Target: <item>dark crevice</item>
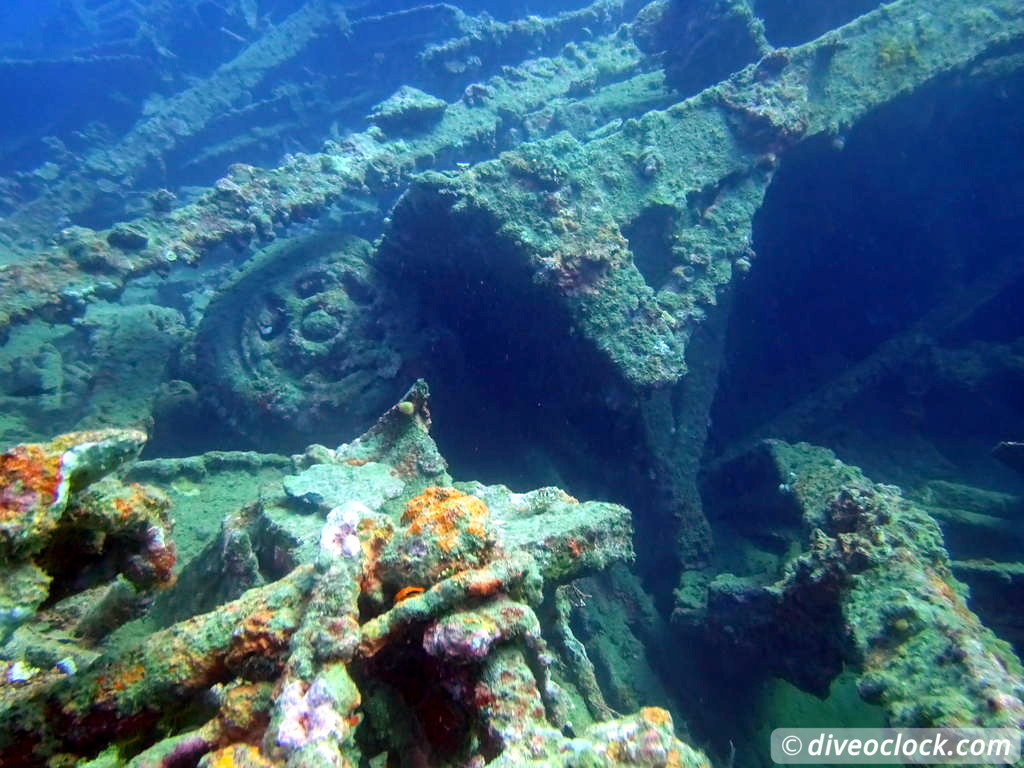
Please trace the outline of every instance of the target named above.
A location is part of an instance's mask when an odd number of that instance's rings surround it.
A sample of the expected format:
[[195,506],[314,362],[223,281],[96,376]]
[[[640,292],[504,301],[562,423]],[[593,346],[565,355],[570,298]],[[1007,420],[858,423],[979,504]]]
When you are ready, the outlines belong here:
[[808,142],[786,157],[755,220],[754,242],[758,257],[751,275],[739,289],[730,327],[726,367],[713,414],[712,453],[751,433],[875,353],[880,345],[922,326],[926,341],[858,398],[850,398],[849,410],[833,424],[818,425],[807,434],[775,435],[789,439],[806,439],[853,451],[851,459],[886,478],[887,462],[871,461],[871,446],[895,434],[941,442],[944,434],[955,435],[974,450],[996,440],[1011,424],[1024,433],[1024,422],[1009,393],[1020,381],[1019,375],[993,373],[979,391],[951,369],[952,354],[983,341],[1010,343],[1024,334],[1024,319],[1013,308],[1021,286],[1011,279],[974,314],[929,328],[928,314],[981,277],[1012,264],[1019,232],[1013,221],[1024,204],[1024,152],[1020,150],[1021,84],[998,82],[983,84],[944,82],[876,112],[848,135]]
[[[533,273],[516,259],[500,236],[485,230],[489,222],[455,217],[441,205],[402,216],[401,242],[386,243],[381,255],[397,291],[419,304],[423,322],[441,331],[426,375],[432,387],[433,434],[457,477],[472,477],[486,483],[501,482],[519,490],[555,484],[586,497],[599,494],[627,467],[641,460],[634,405],[609,364],[575,334],[572,323],[562,303],[534,280]],[[608,470],[604,478],[595,478],[594,466]]]
[[654,206],[645,210],[635,219],[623,228],[623,234],[627,238],[634,262],[647,284],[656,291],[661,289],[672,278],[672,269],[678,265],[672,251],[672,237],[677,215],[676,210],[670,206]]

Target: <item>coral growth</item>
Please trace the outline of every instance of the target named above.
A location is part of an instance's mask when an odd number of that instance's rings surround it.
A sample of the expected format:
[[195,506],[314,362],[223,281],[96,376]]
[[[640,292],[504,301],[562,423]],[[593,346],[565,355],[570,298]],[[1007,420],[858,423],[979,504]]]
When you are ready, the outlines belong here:
[[[544,608],[555,587],[605,563],[631,557],[629,511],[615,505],[579,502],[554,488],[516,495],[501,486],[454,488],[430,437],[425,384],[419,383],[403,399],[415,412],[395,406],[361,439],[332,451],[314,447],[298,460],[306,466],[287,487],[308,487],[301,478],[326,466],[344,467],[348,500],[312,519],[306,501],[286,493],[224,527],[246,535],[254,547],[284,548],[299,564],[287,575],[207,612],[168,627],[71,675],[46,671],[0,696],[0,760],[34,766],[57,754],[86,760],[103,750],[113,766],[126,764],[118,745],[131,732],[147,743],[131,766],[171,766],[184,760],[204,766],[353,766],[384,754],[401,764],[529,765],[688,766],[704,765],[702,756],[675,739],[669,713],[653,708],[567,736],[573,678],[594,679],[584,654],[560,659],[546,642],[540,615],[559,615]],[[73,519],[95,527],[101,509],[111,509],[130,524],[143,519],[114,492],[83,503]],[[167,729],[184,710],[206,712],[200,723],[188,728]],[[381,465],[400,479],[401,490],[381,494]],[[555,630],[562,641],[572,633],[567,624]],[[574,713],[582,729],[590,721],[585,712]]]
[[[821,696],[846,665],[857,673],[857,691],[864,700],[881,706],[894,727],[1020,727],[1024,720],[1024,670],[1009,646],[985,627],[967,605],[963,586],[954,578],[940,529],[934,519],[891,486],[873,484],[856,468],[841,464],[830,451],[804,444],[793,445],[767,440],[719,471],[715,486],[760,488],[766,499],[781,493],[805,537],[801,552],[793,552],[774,578],[742,578],[722,573],[709,586],[705,631],[716,641],[736,651],[736,663],[751,654],[762,658],[765,644],[786,648],[786,653],[770,660],[773,672]],[[775,489],[779,476],[791,480]]]
[[71,578],[80,584],[83,574],[73,574],[75,567],[83,567],[98,555],[114,561],[116,569],[141,589],[171,583],[175,558],[167,500],[154,489],[135,484],[125,485],[108,475],[135,458],[145,442],[146,434],[128,429],[69,433],[44,444],[17,445],[0,456],[0,635],[5,640],[17,626],[30,620],[45,599],[66,597],[51,591],[51,580],[62,591],[79,591],[63,584]]

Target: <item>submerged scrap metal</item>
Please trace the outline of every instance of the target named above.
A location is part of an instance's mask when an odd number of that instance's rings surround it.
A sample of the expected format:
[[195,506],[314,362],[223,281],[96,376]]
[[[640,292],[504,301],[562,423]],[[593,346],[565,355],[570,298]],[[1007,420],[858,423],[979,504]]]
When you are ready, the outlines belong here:
[[[642,420],[681,525],[677,558],[686,568],[705,566],[712,545],[695,490],[695,476],[717,371],[707,350],[696,367],[686,354],[695,332],[719,333],[727,310],[720,304],[751,263],[751,222],[778,165],[793,148],[817,136],[841,133],[879,106],[1001,54],[1024,36],[1021,7],[1010,0],[984,4],[898,0],[798,47],[775,49],[719,84],[675,105],[661,73],[643,71],[654,64],[629,38],[630,31],[644,42],[654,36],[646,16],[618,34],[567,47],[560,56],[527,62],[468,88],[460,100],[432,107],[433,120],[398,138],[377,127],[325,144],[321,153],[292,155],[274,171],[239,165],[192,204],[97,231],[71,227],[58,235],[59,244],[29,264],[11,264],[0,270],[0,291],[10,299],[0,311],[0,330],[34,317],[73,323],[92,301],[116,297],[134,277],[198,262],[222,247],[245,249],[291,223],[321,219],[342,199],[364,200],[374,212],[401,191],[416,171],[487,159],[506,146],[513,151],[458,173],[418,177],[397,207],[377,257],[401,282],[435,300],[448,292],[429,291],[452,266],[446,250],[425,248],[423,234],[442,227],[453,248],[471,251],[481,236],[499,243],[463,266],[509,279],[504,298],[558,309],[548,315],[602,376],[642,394]],[[318,403],[293,402],[302,382],[282,398],[240,380],[240,397],[224,400],[260,404],[283,421]],[[658,231],[662,256],[632,251],[627,236],[636,225]],[[337,399],[348,392],[312,384],[310,399]],[[378,378],[401,362],[374,370]]]
[[[102,230],[69,229],[36,261],[0,268],[0,329],[40,318],[81,334],[80,315],[146,274],[217,261],[206,256],[273,238],[288,224],[327,218],[335,205],[361,200],[376,214],[407,186],[376,249],[357,239],[325,256],[318,236],[266,250],[210,304],[196,304],[200,374],[224,386],[220,408],[251,412],[238,429],[249,436],[347,413],[346,430],[378,405],[403,364],[427,347],[403,333],[410,296],[436,315],[456,310],[462,325],[505,331],[531,353],[627,391],[639,414],[608,395],[604,408],[637,421],[622,433],[640,437],[660,472],[635,473],[643,494],[671,490],[648,526],[694,580],[676,592],[678,623],[739,650],[760,649],[769,636],[788,649],[772,671],[820,694],[845,662],[857,668],[863,698],[880,703],[893,724],[1020,724],[1020,665],[967,608],[932,520],[897,495],[819,456],[802,464],[776,445],[760,503],[773,502],[787,514],[763,517],[760,534],[805,545],[771,572],[711,578],[711,533],[696,486],[730,287],[751,266],[751,222],[778,165],[796,145],[849,128],[878,106],[1014,50],[1024,37],[1024,12],[1017,1],[896,0],[803,46],[767,51],[746,3],[739,3],[758,62],[673,107],[664,77],[628,37],[658,37],[645,23],[474,83],[452,103],[410,91],[376,109],[377,126],[266,171],[240,164],[196,202]],[[425,389],[417,386],[365,436],[335,450],[313,447],[280,489],[230,517],[206,554],[228,563],[209,572],[231,576],[192,619],[186,586],[160,592],[175,619],[130,650],[103,641],[95,615],[79,637],[83,672],[17,673],[0,694],[0,758],[39,764],[50,757],[105,765],[339,765],[390,753],[408,761],[557,765],[696,765],[702,759],[674,740],[671,721],[661,709],[587,726],[608,713],[594,670],[569,624],[565,582],[631,555],[629,515],[616,505],[580,504],[552,488],[519,495],[502,488],[453,483],[430,438]],[[105,531],[117,502],[100,493],[83,507],[82,519]],[[39,584],[14,598],[17,623],[29,623],[47,593]],[[657,230],[658,247],[644,250],[631,235],[640,227]],[[424,66],[468,67],[437,48]],[[33,569],[33,551],[10,567]],[[345,397],[371,381],[358,403]],[[333,386],[350,373],[358,385]]]
[[[276,162],[287,149],[320,144],[326,135],[340,133],[338,127],[362,126],[366,109],[406,82],[450,97],[504,67],[521,62],[526,49],[534,56],[553,53],[574,37],[608,33],[627,18],[636,1],[600,0],[584,8],[547,18],[531,17],[520,22],[500,23],[485,14],[470,16],[453,5],[375,2],[345,5],[327,0],[289,0],[287,8],[261,8],[261,17],[246,20],[257,35],[252,41],[216,32],[220,45],[205,44],[206,54],[222,63],[199,79],[186,78],[189,58],[157,48],[183,70],[174,73],[189,84],[171,95],[154,94],[140,110],[136,123],[115,141],[88,143],[80,130],[68,148],[58,137],[47,138],[53,157],[32,173],[19,173],[9,193],[14,209],[0,228],[17,245],[43,242],[66,220],[98,227],[122,216],[131,196],[146,189],[154,212],[168,212],[175,200],[172,190],[188,182],[208,184],[232,162],[245,159],[251,164]],[[146,30],[172,30],[178,25],[194,28],[177,36],[197,44],[204,24],[173,4],[161,3],[159,18],[143,22]],[[307,57],[317,59],[326,47],[333,48],[332,68],[318,71],[316,77],[296,77],[293,70]]]
[[17,627],[31,620],[39,607],[49,596],[54,573],[67,573],[67,558],[94,552],[123,563],[120,569],[130,581],[143,589],[172,582],[175,559],[167,499],[154,489],[135,484],[127,485],[107,476],[138,457],[147,436],[135,430],[103,430],[67,434],[46,444],[18,445],[0,455],[0,641],[6,642]]
[[[579,502],[553,487],[519,495],[501,486],[454,486],[430,436],[426,386],[420,382],[364,436],[333,451],[316,445],[296,460],[302,469],[286,483],[290,493],[265,501],[247,523],[258,556],[290,572],[219,607],[149,635],[123,650],[112,649],[75,675],[40,674],[28,680],[8,680],[0,691],[0,760],[40,766],[51,758],[90,760],[89,765],[171,766],[186,758],[201,765],[355,766],[363,758],[389,752],[403,764],[530,765],[707,766],[704,756],[675,739],[671,716],[663,709],[647,708],[632,716],[595,724],[575,689],[575,677],[594,678],[585,654],[561,659],[545,640],[546,632],[572,636],[568,627],[543,627],[537,613],[559,585],[632,555],[630,513],[618,505]],[[121,745],[130,734],[142,734],[143,743],[127,751]],[[314,489],[325,488],[336,495],[328,499]]]
[[[554,487],[518,494],[502,486],[453,482],[432,438],[426,386],[420,381],[363,436],[334,450],[316,445],[293,459],[293,473],[231,524],[260,570],[224,586],[237,597],[130,643],[94,647],[87,637],[63,642],[72,659],[42,670],[12,657],[0,687],[0,759],[27,766],[68,759],[88,766],[172,767],[185,760],[200,766],[345,766],[388,753],[402,765],[707,766],[706,758],[677,739],[669,712],[650,706],[629,717],[610,716],[585,651],[573,635],[560,586],[632,557],[630,514],[620,505],[578,501]],[[769,442],[718,469],[708,487],[723,522],[737,527],[739,540],[754,549],[773,536],[803,536],[805,544],[764,571],[765,556],[749,558],[760,570],[716,577],[697,632],[733,651],[733,664],[763,663],[765,644],[788,651],[770,659],[773,672],[819,694],[847,664],[856,669],[861,697],[881,705],[893,725],[1024,727],[1024,671],[1008,646],[986,629],[967,606],[934,521],[890,487],[875,485],[823,449]],[[141,444],[141,434],[126,432],[58,439],[73,509],[85,483],[131,459]],[[25,504],[6,518],[6,532],[27,531],[39,504]],[[10,475],[4,490],[8,500],[29,487]],[[107,497],[105,509],[120,520],[130,509]],[[229,545],[205,550],[202,557],[235,557]],[[176,598],[187,600],[193,586],[186,581]],[[94,506],[92,520],[106,520]]]
[[326,143],[322,154],[287,156],[281,168],[268,170],[237,164],[213,188],[189,205],[99,231],[73,227],[59,235],[60,247],[49,250],[30,268],[12,263],[0,271],[0,292],[12,299],[0,312],[0,329],[42,311],[75,313],[90,296],[116,294],[129,279],[179,263],[192,265],[221,245],[243,246],[274,235],[275,228],[324,215],[328,207],[346,195],[373,199],[376,194],[393,193],[416,169],[436,163],[467,159],[492,151],[504,124],[564,94],[579,77],[614,77],[636,72],[640,56],[635,47],[600,40],[587,47],[591,53],[572,62],[539,58],[486,83],[488,98],[481,104],[460,101],[450,105],[433,131],[413,139],[390,140],[371,131]]
[[[397,204],[378,254],[428,305],[449,295],[453,265],[490,285],[499,284],[510,300],[533,309],[557,305],[562,313],[543,312],[547,325],[562,329],[565,345],[586,345],[609,364],[614,376],[644,394],[643,415],[655,453],[665,464],[665,482],[680,521],[678,560],[687,568],[702,568],[708,561],[712,543],[694,484],[718,368],[713,362],[721,347],[700,350],[696,371],[688,371],[687,349],[694,333],[719,334],[728,308],[718,306],[753,260],[752,221],[785,154],[815,137],[839,134],[881,105],[1000,53],[1001,47],[1024,37],[1024,12],[1015,2],[985,7],[957,2],[922,5],[905,0],[888,4],[803,46],[773,51],[721,83],[665,110],[652,110],[605,135],[587,140],[565,134],[522,146],[454,177],[426,173],[416,179]],[[631,252],[625,234],[639,223],[659,238],[659,255]],[[482,308],[489,324],[499,328],[522,323],[494,302]],[[432,234],[445,239],[446,249],[427,248]]]
[[[610,213],[620,224],[652,205],[666,205],[676,213],[672,235],[680,255],[692,252],[707,261],[708,278],[683,293],[677,319],[685,325],[697,306],[712,300],[715,287],[730,281],[730,263],[748,255],[749,224],[780,154],[812,136],[842,130],[876,106],[908,93],[939,76],[962,70],[1024,35],[1020,8],[1009,0],[984,6],[947,1],[927,8],[931,28],[918,32],[919,2],[902,0],[886,5],[808,44],[776,50],[696,98],[621,126],[606,137],[586,143],[580,166],[603,168],[603,197],[610,198]],[[315,217],[345,193],[394,188],[407,180],[410,172],[456,154],[469,158],[493,148],[496,137],[532,110],[569,91],[587,77],[607,81],[638,70],[643,57],[631,42],[602,39],[573,49],[571,56],[537,60],[486,82],[487,98],[481,103],[453,102],[435,129],[409,140],[386,140],[369,132],[327,144],[321,154],[292,156],[274,172],[238,166],[202,198],[167,215],[144,218],[99,232],[77,228],[67,231],[60,248],[38,261],[41,270],[98,271],[115,283],[175,260],[191,264],[220,244],[244,245],[288,222]],[[59,302],[58,285],[75,285],[83,298],[95,292],[94,280],[55,279],[53,295],[42,289],[43,274],[26,284],[10,269],[3,274],[3,289],[23,287],[30,293],[8,310],[5,324]],[[625,119],[640,97],[626,95],[609,119]]]
[[[805,444],[765,441],[745,454],[717,468],[709,486],[724,523],[733,528],[751,571],[719,574],[711,583],[700,631],[736,652],[736,661],[753,658],[764,664],[764,647],[786,648],[786,652],[766,660],[772,672],[811,692],[824,696],[834,678],[848,665],[857,673],[857,690],[865,701],[882,706],[890,725],[904,727],[980,727],[1024,729],[1024,669],[1010,646],[987,629],[968,606],[965,586],[955,578],[937,521],[893,487],[872,483],[857,468],[842,464],[830,451]],[[802,542],[798,553],[773,557],[769,568],[750,553],[765,549],[761,542],[786,535]]]

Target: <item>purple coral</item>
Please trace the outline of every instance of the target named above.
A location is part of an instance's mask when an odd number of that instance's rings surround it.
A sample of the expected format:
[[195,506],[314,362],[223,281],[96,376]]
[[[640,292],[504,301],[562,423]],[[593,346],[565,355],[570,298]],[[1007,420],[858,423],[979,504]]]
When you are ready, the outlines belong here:
[[431,656],[467,659],[481,659],[487,656],[495,642],[521,638],[531,647],[541,646],[539,623],[536,616],[529,607],[506,599],[500,599],[490,606],[474,611],[464,611],[455,613],[437,620],[427,627],[423,639],[423,647]]
[[424,632],[423,647],[431,655],[437,657],[452,657],[466,659],[481,659],[487,656],[493,643],[502,636],[502,631],[496,624],[476,622],[472,624],[462,621],[445,619],[434,623]]
[[331,557],[344,557],[349,559],[354,558],[361,553],[361,547],[359,539],[356,533],[360,520],[364,517],[372,514],[371,510],[360,502],[350,500],[337,507],[333,508],[328,514],[326,522],[322,530],[320,542],[321,551]]
[[279,706],[283,716],[277,732],[277,743],[283,747],[296,750],[312,743],[329,739],[340,741],[345,735],[347,728],[345,721],[335,708],[334,703],[326,683],[319,677],[306,691],[301,681],[293,681],[287,684],[281,694]]

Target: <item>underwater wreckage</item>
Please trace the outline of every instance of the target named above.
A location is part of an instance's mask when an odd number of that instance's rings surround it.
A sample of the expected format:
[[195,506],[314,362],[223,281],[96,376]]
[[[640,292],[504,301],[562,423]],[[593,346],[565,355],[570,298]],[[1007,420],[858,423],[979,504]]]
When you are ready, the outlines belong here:
[[[1003,88],[1021,71],[1024,13],[1017,2],[895,1],[833,17],[807,10],[804,29],[773,30],[750,3],[601,2],[552,17],[494,21],[439,6],[344,11],[328,1],[293,4],[272,25],[256,20],[215,71],[161,102],[115,141],[63,157],[45,185],[23,176],[0,232],[4,436],[2,510],[0,762],[24,765],[160,766],[285,765],[705,765],[728,761],[727,739],[712,724],[729,706],[705,702],[712,674],[731,687],[770,677],[822,699],[842,690],[864,702],[851,719],[908,726],[973,725],[1024,727],[1021,619],[1008,609],[1022,593],[1020,501],[937,480],[902,492],[799,440],[819,435],[908,360],[928,359],[928,376],[957,378],[957,352],[935,342],[1020,282],[1024,269],[1012,253],[997,254],[960,290],[934,295],[928,312],[765,423],[740,431],[709,460],[707,436],[742,282],[758,263],[753,230],[775,177],[876,124],[885,108],[938,102],[944,89]],[[417,18],[439,37],[408,43],[412,85],[394,72],[342,105],[323,81],[281,94],[316,47],[342,38],[364,53],[349,78],[394,50],[394,36]],[[282,100],[292,109],[269,133],[366,118],[366,130],[333,133],[318,152],[290,152],[276,168],[243,163],[261,143],[244,121],[279,114]],[[1020,372],[974,347],[970,370],[992,379]],[[169,192],[231,162],[228,173],[188,200]],[[232,434],[239,451],[209,450],[208,424]],[[623,503],[579,502],[555,485]],[[125,426],[146,426],[153,458],[135,459],[147,438]],[[743,765],[765,747],[736,744]],[[979,533],[1001,537],[1002,550],[977,543]],[[450,465],[482,482],[455,482]],[[735,732],[754,741],[759,725]]]

